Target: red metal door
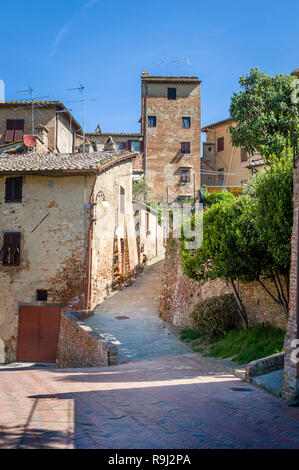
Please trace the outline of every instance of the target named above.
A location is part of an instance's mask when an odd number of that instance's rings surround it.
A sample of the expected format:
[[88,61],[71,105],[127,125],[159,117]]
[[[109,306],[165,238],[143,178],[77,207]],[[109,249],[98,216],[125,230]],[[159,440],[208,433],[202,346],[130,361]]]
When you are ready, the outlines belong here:
[[19,313],[19,320],[18,343],[18,360],[27,362],[28,361],[37,361],[38,354],[39,340],[39,313],[37,307],[33,307],[21,306]]
[[20,306],[19,319],[18,348],[18,361],[45,362],[53,363],[56,361],[58,341],[59,337],[60,321],[61,312],[59,307],[47,306]]

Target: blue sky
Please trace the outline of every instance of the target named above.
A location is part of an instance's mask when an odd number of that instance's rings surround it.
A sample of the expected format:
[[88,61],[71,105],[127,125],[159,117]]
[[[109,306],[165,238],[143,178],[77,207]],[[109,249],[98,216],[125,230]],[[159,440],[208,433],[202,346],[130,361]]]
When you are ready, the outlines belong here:
[[287,73],[299,66],[299,40],[298,27],[299,5],[296,0],[284,0],[283,4],[272,0],[253,0],[249,2],[192,0],[152,0],[145,2],[134,0],[94,0],[50,1],[16,0],[12,3],[1,0],[1,55],[0,78],[6,82],[6,100],[23,99],[26,95],[17,94],[16,90],[33,87],[37,97],[50,95],[50,99],[61,99],[71,108],[76,118],[82,123],[81,103],[70,103],[81,98],[79,93],[66,91],[69,87],[76,87],[80,81],[86,86],[86,96],[97,101],[87,103],[86,129],[93,132],[99,122],[103,132],[139,132],[140,104],[140,77],[142,70],[148,70],[150,74],[161,74],[160,62],[165,60],[164,71],[165,75],[188,74],[187,59],[191,59],[191,73],[202,80],[202,125],[228,117],[230,98],[233,92],[238,90],[238,77],[256,66],[268,74]]

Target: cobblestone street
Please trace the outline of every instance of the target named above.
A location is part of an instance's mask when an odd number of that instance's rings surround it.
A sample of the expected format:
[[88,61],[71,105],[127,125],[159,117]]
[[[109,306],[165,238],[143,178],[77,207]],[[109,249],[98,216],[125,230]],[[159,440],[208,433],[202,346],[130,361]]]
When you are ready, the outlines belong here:
[[180,449],[233,448],[299,448],[299,410],[288,408],[283,402],[261,390],[245,383],[214,365],[202,360],[196,355],[186,355],[118,365],[114,367],[98,369],[79,369],[64,371],[53,369],[0,369],[1,390],[0,397],[1,448],[105,448],[109,449],[170,448]]
[[164,264],[163,260],[147,267],[132,285],[113,295],[96,308],[95,315],[84,321],[103,337],[117,346],[119,358],[119,362],[130,361],[136,361],[160,357],[181,355],[189,352],[188,347],[177,339],[171,332],[166,322],[160,319],[158,315],[162,273]]
[[[105,302],[88,322],[108,338],[118,343],[121,360],[130,362],[107,368],[59,370],[45,366],[38,368],[22,366],[18,368],[6,367],[0,368],[0,448],[100,448],[107,449],[172,448],[176,449],[237,448],[299,448],[299,410],[287,407],[282,401],[251,385],[246,384],[217,365],[206,361],[188,351],[168,330],[158,316],[158,294],[162,265],[157,263],[146,270],[131,287],[117,293]],[[130,319],[118,320],[116,316],[124,316]]]

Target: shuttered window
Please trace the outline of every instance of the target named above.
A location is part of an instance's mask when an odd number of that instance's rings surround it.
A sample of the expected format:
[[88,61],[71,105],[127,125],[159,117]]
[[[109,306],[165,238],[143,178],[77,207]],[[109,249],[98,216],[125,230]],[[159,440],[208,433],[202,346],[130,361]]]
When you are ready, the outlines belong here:
[[191,146],[190,142],[182,142],[181,145],[181,153],[186,154],[190,154],[191,150]]
[[246,162],[248,159],[248,153],[243,149],[241,149],[241,162]]
[[21,177],[14,177],[10,178],[5,179],[5,202],[22,202],[22,192],[23,178]]
[[22,119],[8,119],[7,122],[5,138],[5,142],[8,143],[15,142],[23,140],[24,134],[24,120]]
[[3,245],[0,252],[0,261],[2,261],[4,266],[20,266],[20,250],[21,232],[8,232],[4,234],[3,241]]
[[221,137],[217,139],[217,152],[225,151],[224,150],[224,137]]
[[182,170],[181,171],[181,182],[184,183],[190,183],[190,170],[186,169]]

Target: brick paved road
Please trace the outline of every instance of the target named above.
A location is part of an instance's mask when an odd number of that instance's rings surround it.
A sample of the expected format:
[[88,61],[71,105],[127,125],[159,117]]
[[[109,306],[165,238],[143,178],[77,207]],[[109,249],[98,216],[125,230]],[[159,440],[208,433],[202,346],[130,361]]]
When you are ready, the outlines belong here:
[[[164,263],[161,261],[146,268],[131,286],[119,291],[109,298],[95,309],[96,314],[85,322],[107,340],[115,344],[118,349],[119,362],[128,361],[136,361],[168,356],[174,356],[190,352],[189,348],[184,344],[176,339],[170,331],[166,322],[162,321],[158,315],[161,280]],[[122,320],[116,317],[128,317]]]
[[278,399],[255,387],[247,384],[219,368],[200,359],[197,355],[190,355],[171,357],[118,365],[114,367],[98,369],[79,369],[64,371],[53,369],[0,369],[0,376],[0,448],[52,448],[56,447],[97,448],[180,448],[299,448],[299,410],[288,408]]

